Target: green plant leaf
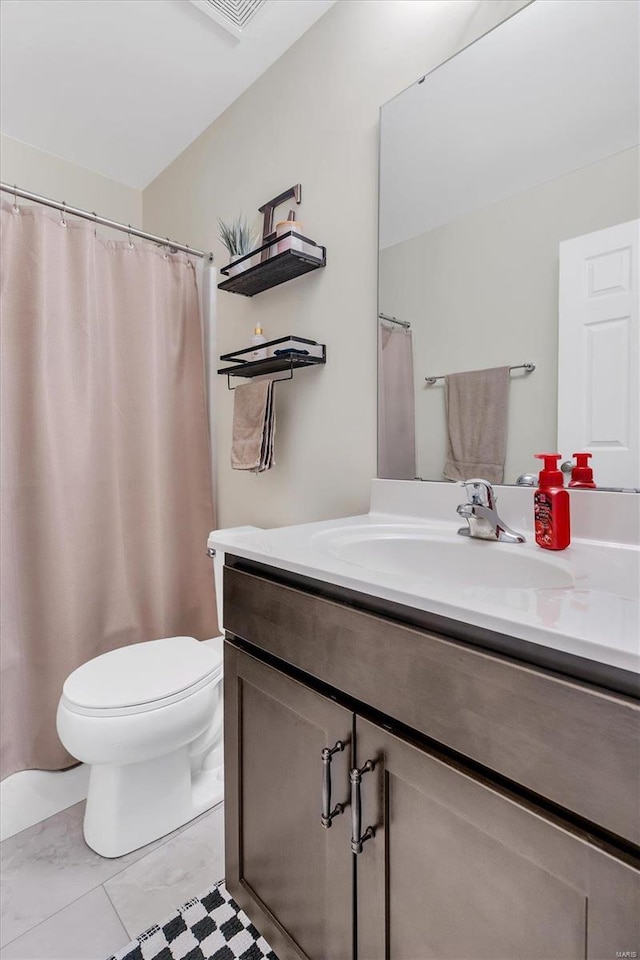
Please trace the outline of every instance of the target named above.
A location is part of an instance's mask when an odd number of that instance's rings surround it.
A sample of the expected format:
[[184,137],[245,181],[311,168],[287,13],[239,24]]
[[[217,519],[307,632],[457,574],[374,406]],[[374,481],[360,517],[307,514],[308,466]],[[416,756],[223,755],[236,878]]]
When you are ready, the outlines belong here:
[[220,239],[228,251],[231,257],[238,257],[246,255],[254,248],[255,242],[246,219],[242,214],[229,224],[218,218]]

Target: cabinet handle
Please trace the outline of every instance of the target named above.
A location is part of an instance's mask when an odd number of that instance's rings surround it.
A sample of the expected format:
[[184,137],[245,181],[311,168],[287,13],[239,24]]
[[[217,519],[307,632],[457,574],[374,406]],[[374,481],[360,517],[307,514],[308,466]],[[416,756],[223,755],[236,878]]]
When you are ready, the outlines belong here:
[[367,772],[373,771],[375,767],[375,763],[371,760],[367,760],[365,764],[360,768],[355,768],[350,772],[351,792],[352,822],[352,826],[351,849],[354,854],[358,854],[362,853],[363,845],[367,840],[375,836],[375,830],[373,826],[368,826],[363,835],[361,832],[361,786],[362,776]]
[[327,829],[331,827],[333,819],[344,812],[345,805],[338,802],[332,811],[331,806],[331,767],[332,757],[334,753],[343,751],[345,747],[345,743],[339,739],[332,748],[325,747],[322,751],[323,774],[322,795],[322,809],[321,822],[323,827]]

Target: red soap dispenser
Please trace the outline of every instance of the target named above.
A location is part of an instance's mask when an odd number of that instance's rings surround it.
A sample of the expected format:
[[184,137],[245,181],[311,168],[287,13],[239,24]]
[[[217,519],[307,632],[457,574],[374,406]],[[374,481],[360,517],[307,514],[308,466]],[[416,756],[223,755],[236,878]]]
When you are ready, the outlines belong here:
[[572,488],[586,488],[595,489],[596,485],[593,478],[593,471],[589,464],[589,460],[593,454],[590,453],[573,453],[576,463],[573,467],[571,475],[571,479],[568,486]]
[[538,545],[544,549],[557,550],[565,549],[570,544],[570,511],[569,492],[563,488],[563,474],[558,468],[559,454],[535,454],[536,458],[544,460],[544,467],[539,474],[539,486],[534,495],[535,538]]

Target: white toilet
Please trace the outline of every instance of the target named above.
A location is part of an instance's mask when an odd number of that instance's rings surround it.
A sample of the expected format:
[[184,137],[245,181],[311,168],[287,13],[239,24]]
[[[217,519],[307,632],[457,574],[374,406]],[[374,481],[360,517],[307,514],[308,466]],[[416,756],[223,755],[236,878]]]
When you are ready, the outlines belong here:
[[79,667],[65,681],[57,713],[57,730],[62,742],[71,755],[91,766],[84,829],[86,843],[103,857],[119,857],[172,831],[220,801],[223,795],[222,760],[222,683],[223,637],[201,642],[189,637],[174,637],[135,644],[103,654]]

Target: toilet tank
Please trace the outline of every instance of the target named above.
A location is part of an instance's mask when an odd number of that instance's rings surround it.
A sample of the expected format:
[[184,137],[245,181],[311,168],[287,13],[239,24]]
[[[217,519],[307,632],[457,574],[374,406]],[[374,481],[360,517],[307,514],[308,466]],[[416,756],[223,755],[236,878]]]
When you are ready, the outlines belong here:
[[220,550],[216,550],[213,560],[214,577],[218,625],[219,633],[224,635],[223,612],[223,573],[225,554]]

